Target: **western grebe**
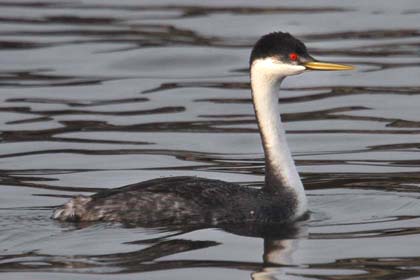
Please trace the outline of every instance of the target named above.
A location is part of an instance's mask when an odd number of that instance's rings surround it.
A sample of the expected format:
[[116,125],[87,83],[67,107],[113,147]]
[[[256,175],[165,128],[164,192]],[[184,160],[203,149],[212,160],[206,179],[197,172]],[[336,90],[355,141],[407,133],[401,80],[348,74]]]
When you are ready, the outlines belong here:
[[195,177],[179,177],[159,178],[97,193],[91,196],[77,196],[55,211],[52,218],[63,221],[111,221],[151,226],[158,226],[174,224],[208,224],[212,225],[238,223],[288,223],[297,220],[307,212],[307,201],[304,189],[288,147],[278,108],[278,92],[280,84],[285,77],[302,73],[306,70],[351,70],[352,66],[317,61],[309,55],[305,46],[302,42],[287,33],[275,32],[261,37],[254,46],[250,59],[250,71],[252,98],[265,156],[265,183],[262,189],[243,187],[233,183]]

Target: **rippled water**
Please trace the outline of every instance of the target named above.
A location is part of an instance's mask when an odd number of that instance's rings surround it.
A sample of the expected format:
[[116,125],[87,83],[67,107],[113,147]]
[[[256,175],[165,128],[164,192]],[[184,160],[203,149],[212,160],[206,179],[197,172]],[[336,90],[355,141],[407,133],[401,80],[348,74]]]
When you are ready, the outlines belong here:
[[[0,138],[0,265],[0,279],[212,279],[417,279],[420,275],[420,80],[420,6],[418,1],[200,1],[30,1],[2,0],[0,4]],[[327,60],[358,65],[358,71],[305,74],[285,79],[280,100],[292,150],[309,196],[311,219],[292,229],[227,228],[143,229],[104,224],[79,227],[50,220],[52,208],[66,201],[69,196],[120,186],[161,176],[192,175],[258,185],[263,182],[263,158],[250,98],[247,64],[251,46],[260,35],[275,30],[288,31],[305,41],[314,56]]]

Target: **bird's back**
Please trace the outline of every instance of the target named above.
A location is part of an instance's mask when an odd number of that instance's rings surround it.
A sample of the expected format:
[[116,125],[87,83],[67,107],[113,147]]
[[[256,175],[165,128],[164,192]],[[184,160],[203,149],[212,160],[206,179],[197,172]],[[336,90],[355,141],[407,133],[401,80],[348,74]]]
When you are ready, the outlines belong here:
[[114,189],[103,191],[89,197],[85,196],[77,196],[55,211],[53,218],[64,221],[78,221],[82,222],[99,221],[106,221],[119,222],[144,226],[156,226],[181,224],[198,225],[213,225],[233,223],[257,223],[288,222],[293,215],[294,204],[294,197],[290,193],[278,194],[271,194],[259,189],[241,186],[233,183],[196,177],[171,177],[150,180]]
[[259,191],[255,189],[246,188],[233,183],[196,177],[170,177],[168,178],[160,178],[129,185],[119,188],[102,191],[90,197],[80,196],[76,197],[55,212],[53,217],[59,220],[68,221],[109,221],[131,223],[152,226],[158,226],[162,224],[215,224],[239,221],[244,221],[254,214],[252,212],[255,206],[252,202]]

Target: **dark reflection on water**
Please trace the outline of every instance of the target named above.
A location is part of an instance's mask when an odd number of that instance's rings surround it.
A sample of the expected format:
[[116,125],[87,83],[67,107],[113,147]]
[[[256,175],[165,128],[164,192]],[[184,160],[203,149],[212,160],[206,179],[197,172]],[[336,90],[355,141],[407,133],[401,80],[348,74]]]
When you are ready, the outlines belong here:
[[[332,1],[327,4],[321,1],[282,3],[267,1],[252,3],[246,1],[189,3],[165,1],[152,2],[87,0],[83,1],[0,1],[0,140],[0,270],[7,279],[21,279],[29,274],[35,279],[88,279],[116,274],[123,279],[187,279],[201,277],[222,279],[412,279],[419,277],[420,207],[419,195],[420,177],[419,104],[420,27],[417,8],[411,1],[351,2]],[[327,60],[356,64],[359,70],[349,73],[310,73],[285,80],[279,100],[294,156],[309,196],[311,218],[293,228],[245,226],[146,229],[130,226],[99,224],[77,225],[56,223],[49,219],[53,208],[77,193],[89,193],[161,176],[192,175],[238,182],[243,185],[261,187],[263,179],[264,164],[250,98],[247,63],[250,47],[261,34],[281,27],[305,41],[314,55]]]
[[24,71],[0,72],[0,87],[26,87],[59,86],[72,86],[91,85],[98,84],[104,81],[106,79],[92,78],[85,78],[66,76],[62,76],[50,75],[43,73],[46,70],[42,70],[38,71]]
[[[249,262],[214,260],[197,260],[183,259],[170,261],[158,260],[164,257],[196,250],[199,250],[221,245],[221,243],[209,240],[191,240],[176,238],[190,231],[199,230],[200,228],[190,228],[186,227],[181,230],[174,228],[160,229],[166,231],[171,230],[171,233],[167,233],[161,237],[152,239],[131,241],[130,244],[142,244],[148,246],[141,250],[124,253],[119,253],[95,255],[84,255],[62,256],[43,254],[36,252],[27,252],[22,254],[8,255],[1,258],[0,272],[19,270],[24,271],[44,270],[50,266],[65,271],[78,271],[100,273],[104,267],[112,273],[140,272],[155,271],[184,268],[213,267],[248,270],[259,272],[266,267],[282,267],[281,263],[276,263],[290,246],[288,239],[292,238],[298,234],[296,227],[280,225],[275,225],[268,227],[256,225],[226,225],[220,229],[240,235],[263,239],[263,252],[262,260],[258,262]],[[83,227],[88,225],[78,225]]]

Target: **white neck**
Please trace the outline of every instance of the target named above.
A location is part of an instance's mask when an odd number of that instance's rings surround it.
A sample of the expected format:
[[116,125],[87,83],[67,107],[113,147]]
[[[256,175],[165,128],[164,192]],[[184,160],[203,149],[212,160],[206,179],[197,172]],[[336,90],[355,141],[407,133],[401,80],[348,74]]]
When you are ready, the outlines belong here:
[[[296,196],[297,202],[296,216],[302,216],[307,210],[307,201],[304,189],[289,149],[286,138],[285,133],[278,108],[278,92],[281,82],[285,76],[290,75],[291,67],[286,65],[272,64],[272,61],[266,59],[254,61],[251,67],[251,82],[253,102],[257,120],[264,149],[266,165],[265,186],[265,190],[275,193],[280,193],[284,191],[291,192]],[[303,69],[293,67],[294,71],[303,71]]]

